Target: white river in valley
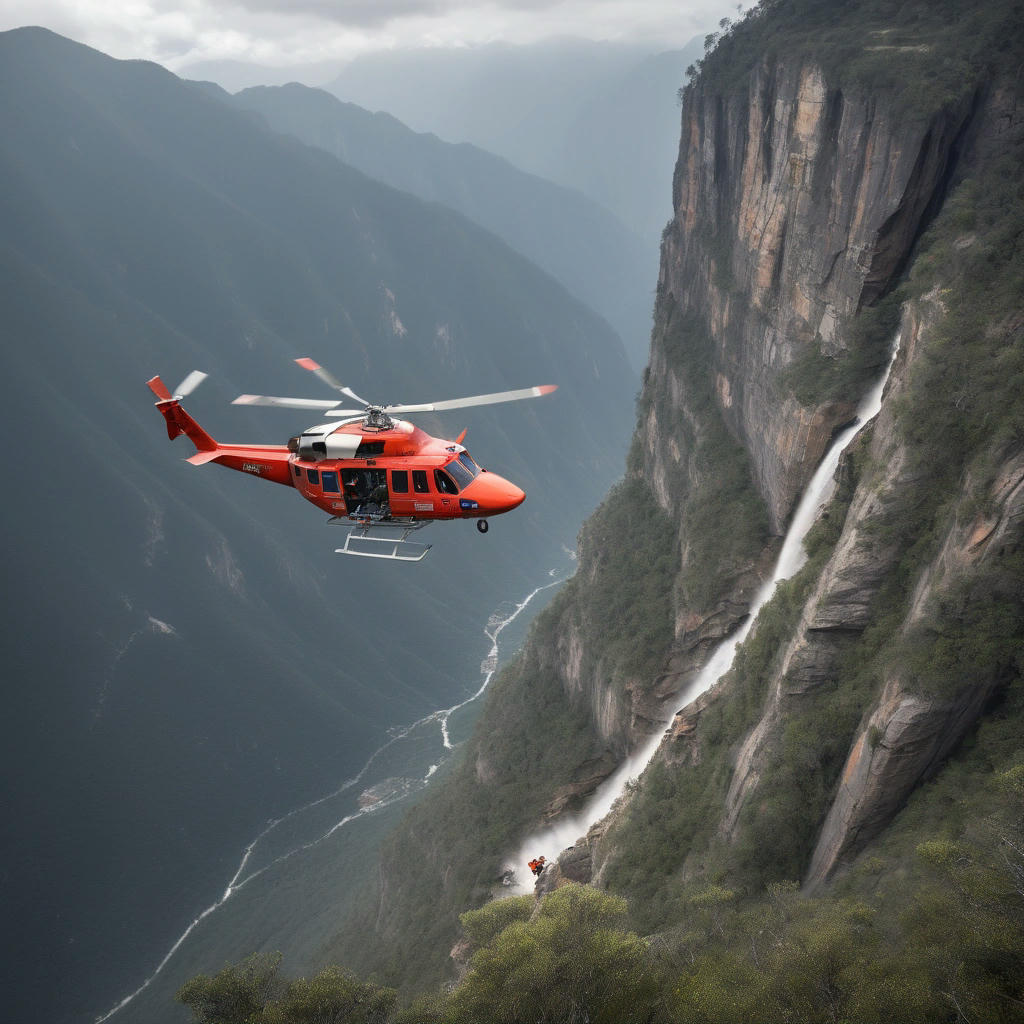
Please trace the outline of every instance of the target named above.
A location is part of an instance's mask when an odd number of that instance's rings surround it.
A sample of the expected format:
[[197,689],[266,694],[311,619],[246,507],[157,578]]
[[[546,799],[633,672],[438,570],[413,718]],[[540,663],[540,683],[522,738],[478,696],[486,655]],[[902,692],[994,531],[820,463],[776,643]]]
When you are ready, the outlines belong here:
[[551,581],[537,587],[516,604],[505,603],[489,617],[484,632],[492,644],[481,665],[481,685],[472,695],[450,707],[438,710],[397,731],[371,755],[358,773],[331,792],[272,821],[244,849],[238,867],[221,896],[200,912],[172,945],[153,971],[138,987],[109,1010],[95,1018],[95,1024],[102,1024],[127,1006],[153,983],[198,927],[235,895],[274,866],[314,848],[354,821],[398,802],[424,787],[440,766],[440,760],[423,766],[421,778],[397,780],[402,784],[382,798],[346,814],[326,827],[315,828],[311,839],[286,841],[282,851],[272,855],[257,867],[255,863],[261,847],[287,826],[294,826],[297,820],[318,810],[359,785],[382,755],[418,730],[433,723],[437,723],[444,752],[454,750],[447,724],[453,714],[476,701],[484,694],[498,667],[501,635],[520,615],[539,594],[564,582],[569,576],[554,569],[547,571]]

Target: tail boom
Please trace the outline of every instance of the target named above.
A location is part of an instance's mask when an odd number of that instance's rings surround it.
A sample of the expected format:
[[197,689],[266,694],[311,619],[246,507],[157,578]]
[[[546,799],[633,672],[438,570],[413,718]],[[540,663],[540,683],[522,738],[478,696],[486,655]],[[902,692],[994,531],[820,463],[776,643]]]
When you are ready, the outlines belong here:
[[198,451],[186,460],[196,466],[215,461],[223,466],[289,486],[294,486],[289,463],[290,454],[287,446],[220,444],[214,440],[180,404],[180,399],[171,395],[158,375],[146,383],[158,399],[156,407],[165,419],[168,437],[172,441],[183,434],[193,442]]

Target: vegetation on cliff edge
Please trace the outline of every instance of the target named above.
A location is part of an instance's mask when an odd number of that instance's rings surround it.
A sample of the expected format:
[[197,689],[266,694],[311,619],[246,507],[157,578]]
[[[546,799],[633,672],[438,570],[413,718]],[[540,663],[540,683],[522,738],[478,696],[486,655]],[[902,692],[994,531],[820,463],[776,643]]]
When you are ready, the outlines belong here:
[[610,1024],[763,1024],[768,1021],[814,1024],[875,1024],[882,1019],[942,1024],[958,1021],[1019,1022],[1024,1019],[1024,770],[1013,732],[1024,694],[1019,684],[1007,698],[1006,714],[986,725],[985,743],[961,753],[946,776],[914,799],[903,815],[909,828],[888,841],[831,895],[810,899],[792,882],[772,883],[757,901],[740,902],[735,892],[715,882],[691,888],[671,929],[643,939],[629,929],[629,908],[623,898],[573,883],[539,899],[518,896],[463,915],[462,925],[474,951],[462,980],[452,988],[423,994],[408,1008],[394,1010],[394,993],[330,968],[308,981],[285,983],[277,977],[277,958],[263,956],[188,983],[179,995],[201,1024],[471,1024],[487,1020],[510,1024],[606,1022]]
[[937,110],[961,103],[993,66],[1012,66],[1023,45],[1019,26],[1024,23],[1024,4],[1017,0],[965,4],[954,0],[847,0],[838,7],[832,0],[760,0],[735,21],[724,19],[720,31],[705,38],[706,56],[692,71],[702,87],[723,96],[744,87],[752,70],[762,61],[771,64],[783,59],[809,62],[821,67],[833,89],[888,96],[911,115],[927,117]]

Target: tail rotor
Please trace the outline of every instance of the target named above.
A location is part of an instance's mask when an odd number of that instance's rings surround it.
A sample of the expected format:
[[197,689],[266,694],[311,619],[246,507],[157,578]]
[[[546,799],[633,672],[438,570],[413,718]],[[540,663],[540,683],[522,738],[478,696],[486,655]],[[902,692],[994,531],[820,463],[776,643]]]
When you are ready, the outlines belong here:
[[173,396],[179,400],[188,396],[208,377],[208,374],[197,370],[192,370],[181,382],[173,392]]

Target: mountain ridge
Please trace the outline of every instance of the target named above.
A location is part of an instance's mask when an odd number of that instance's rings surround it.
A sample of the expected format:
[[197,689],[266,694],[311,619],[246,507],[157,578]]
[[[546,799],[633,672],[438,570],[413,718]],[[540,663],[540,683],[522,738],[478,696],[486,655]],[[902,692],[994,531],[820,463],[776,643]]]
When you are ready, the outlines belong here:
[[347,104],[325,91],[293,84],[276,88],[258,87],[242,91],[231,98],[234,105],[262,115],[273,129],[291,134],[338,157],[376,179],[430,201],[437,201],[457,210],[497,235],[564,284],[566,288],[615,327],[637,369],[645,363],[649,339],[651,290],[654,271],[637,236],[596,203],[576,191],[519,170],[509,162],[468,143],[448,144],[431,133],[415,133],[390,114],[369,112],[353,104]]

